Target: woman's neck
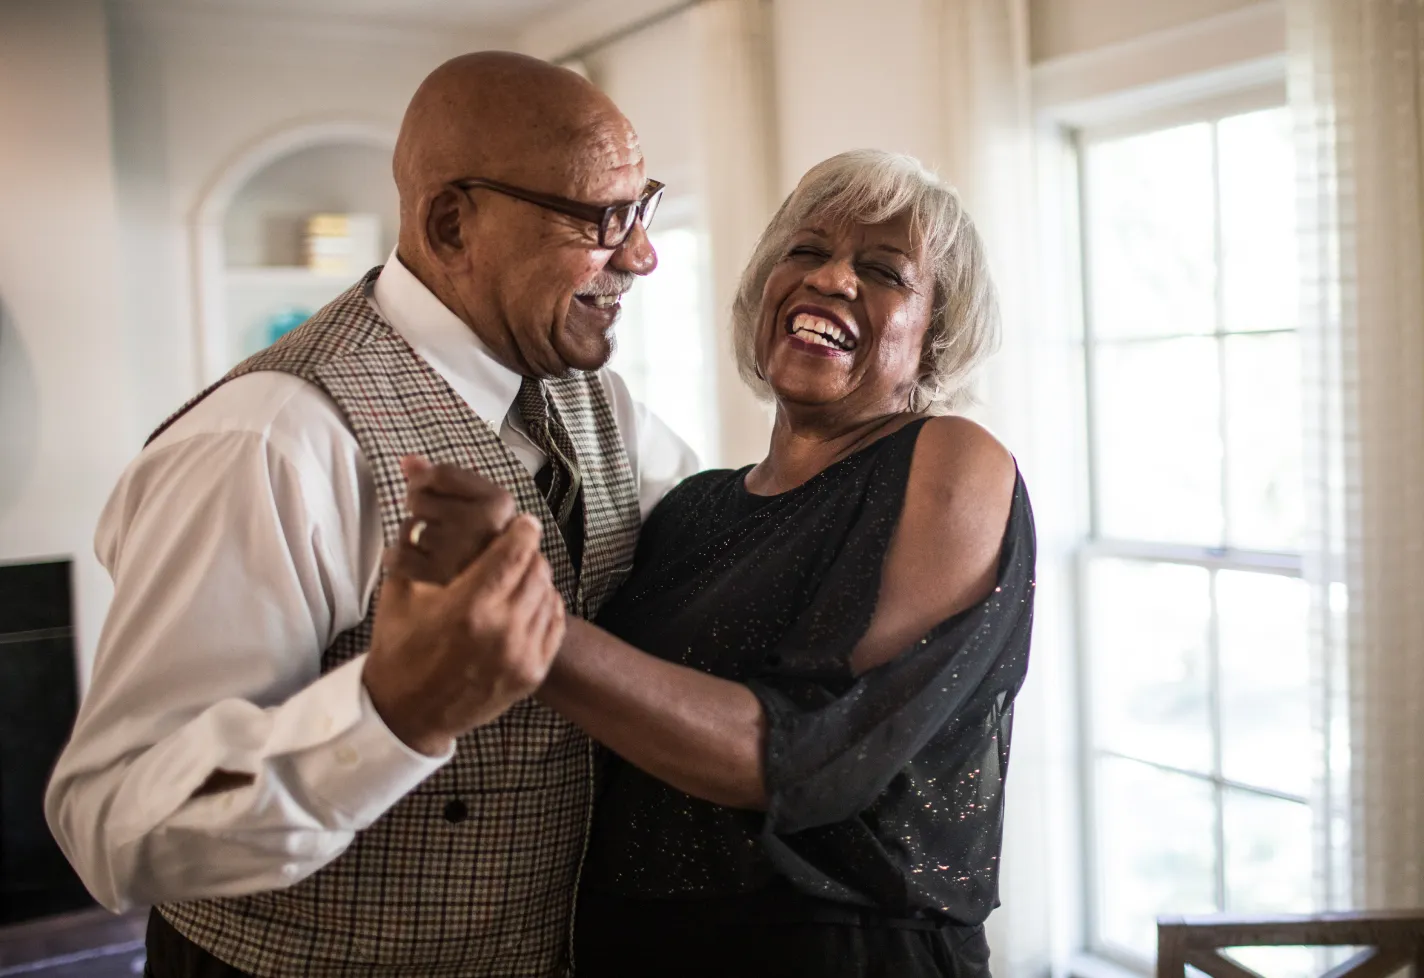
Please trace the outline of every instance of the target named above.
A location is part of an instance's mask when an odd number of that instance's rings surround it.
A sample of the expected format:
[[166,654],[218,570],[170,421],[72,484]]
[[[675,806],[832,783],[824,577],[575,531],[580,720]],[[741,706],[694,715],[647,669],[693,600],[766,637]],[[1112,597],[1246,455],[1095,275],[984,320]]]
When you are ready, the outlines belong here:
[[773,495],[795,488],[836,462],[895,430],[917,416],[904,411],[890,411],[849,419],[826,419],[822,416],[819,423],[812,419],[799,420],[794,412],[778,404],[767,457],[750,471],[745,480],[748,491],[758,495]]

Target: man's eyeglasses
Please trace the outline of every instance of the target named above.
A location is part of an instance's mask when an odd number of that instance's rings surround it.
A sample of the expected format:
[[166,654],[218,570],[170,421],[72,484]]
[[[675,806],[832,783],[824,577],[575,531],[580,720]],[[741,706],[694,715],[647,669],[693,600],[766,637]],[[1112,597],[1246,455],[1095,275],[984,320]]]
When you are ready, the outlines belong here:
[[466,191],[477,188],[488,189],[563,214],[591,222],[599,228],[599,246],[603,248],[617,248],[625,241],[639,219],[645,230],[650,226],[663,194],[665,185],[655,180],[648,180],[642,196],[638,200],[601,206],[532,191],[484,178],[467,178],[453,182],[453,186]]

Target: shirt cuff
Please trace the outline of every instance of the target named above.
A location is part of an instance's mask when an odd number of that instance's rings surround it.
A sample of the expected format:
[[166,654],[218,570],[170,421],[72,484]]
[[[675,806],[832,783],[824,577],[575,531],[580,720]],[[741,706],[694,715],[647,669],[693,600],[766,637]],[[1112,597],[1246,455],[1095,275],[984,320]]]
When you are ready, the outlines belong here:
[[296,698],[320,691],[309,711],[299,708],[292,713],[305,716],[318,732],[329,735],[323,741],[287,755],[297,781],[305,787],[312,803],[328,810],[316,813],[330,828],[363,829],[453,758],[454,745],[441,756],[431,757],[415,751],[392,733],[376,710],[362,681],[365,659],[363,655],[337,668]]

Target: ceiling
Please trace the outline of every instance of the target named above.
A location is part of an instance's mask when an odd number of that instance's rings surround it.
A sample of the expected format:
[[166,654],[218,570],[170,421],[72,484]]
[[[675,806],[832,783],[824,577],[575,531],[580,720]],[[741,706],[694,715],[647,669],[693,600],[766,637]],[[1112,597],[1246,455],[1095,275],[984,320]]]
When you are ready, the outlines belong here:
[[135,7],[155,7],[188,11],[270,15],[304,20],[333,19],[346,22],[377,23],[417,27],[454,27],[494,33],[516,32],[543,17],[576,9],[588,0],[117,0],[123,5]]

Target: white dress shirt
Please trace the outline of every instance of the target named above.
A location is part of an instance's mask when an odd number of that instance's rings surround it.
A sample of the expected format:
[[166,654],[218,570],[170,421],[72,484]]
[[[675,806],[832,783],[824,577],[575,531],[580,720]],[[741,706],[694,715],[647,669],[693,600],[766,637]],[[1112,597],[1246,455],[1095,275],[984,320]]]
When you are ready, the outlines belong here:
[[[320,655],[335,637],[364,619],[378,577],[383,543],[378,502],[370,468],[334,402],[315,386],[286,373],[258,372],[235,379],[212,393],[151,443],[125,471],[100,518],[95,551],[116,584],[88,692],[47,791],[46,810],[52,832],[93,895],[114,912],[153,903],[245,894],[289,886],[330,862],[366,827],[449,759],[418,755],[389,732],[361,684],[364,655],[321,676]],[[522,378],[495,361],[472,332],[392,256],[375,285],[375,300],[387,320],[481,417],[499,425],[499,435],[532,473],[545,462],[511,411]],[[688,445],[630,396],[622,380],[606,369],[600,373],[632,466],[643,514],[698,465]],[[252,774],[252,785],[196,798],[192,794],[218,769]]]

